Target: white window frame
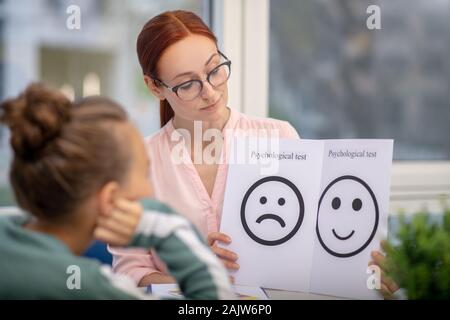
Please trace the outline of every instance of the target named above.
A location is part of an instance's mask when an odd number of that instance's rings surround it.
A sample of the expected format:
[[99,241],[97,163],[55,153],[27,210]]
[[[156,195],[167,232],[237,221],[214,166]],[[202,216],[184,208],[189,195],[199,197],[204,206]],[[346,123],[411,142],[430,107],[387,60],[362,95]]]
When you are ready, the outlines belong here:
[[232,62],[232,76],[229,82],[229,106],[245,113],[258,116],[266,117],[268,112],[269,34],[269,0],[211,0],[212,8],[212,27],[219,39],[219,47]]
[[[232,76],[229,83],[229,106],[245,113],[258,116],[267,117],[269,112],[268,100],[269,54],[269,36],[270,0],[209,0],[209,11],[213,29],[219,39],[219,46],[232,61]],[[391,178],[391,191],[390,214],[396,214],[402,212],[409,214],[425,209],[437,213],[443,212],[442,201],[450,203],[450,161],[415,161],[411,162],[399,161],[394,161]]]

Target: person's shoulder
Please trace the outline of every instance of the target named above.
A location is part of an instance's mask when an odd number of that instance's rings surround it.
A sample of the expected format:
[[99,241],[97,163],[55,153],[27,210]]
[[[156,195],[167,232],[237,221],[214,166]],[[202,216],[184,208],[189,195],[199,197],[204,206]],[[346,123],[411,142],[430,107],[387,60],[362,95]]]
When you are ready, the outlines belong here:
[[249,129],[259,130],[263,129],[268,130],[276,130],[280,132],[280,137],[297,138],[299,137],[298,134],[291,124],[287,121],[277,119],[268,117],[262,117],[249,115],[242,113],[236,111],[236,115],[238,119],[238,125],[235,127],[238,129],[250,130]]
[[4,229],[17,228],[21,225],[25,223],[29,218],[25,213],[19,211],[14,209],[14,210],[9,211],[0,213],[0,229]]
[[151,145],[157,143],[159,143],[163,138],[164,140],[165,131],[165,127],[164,127],[162,128],[161,128],[157,131],[145,137],[144,140],[147,145]]
[[11,224],[12,220],[13,220],[11,216],[7,215],[3,215],[5,216],[0,216],[0,228],[4,228],[10,224]]
[[171,140],[170,133],[170,123],[167,124],[152,134],[144,138],[144,142],[148,153],[155,161],[166,154],[167,149],[170,145],[170,138]]
[[[57,243],[46,236],[40,235],[33,237],[32,231],[21,231],[16,228],[9,230],[13,235],[2,239],[0,246],[0,253],[2,257],[0,260],[0,270],[2,270],[2,275],[0,278],[0,299],[4,298],[11,299],[65,299],[75,298],[74,292],[86,292],[85,289],[91,285],[93,270],[98,269],[97,264],[84,258],[76,256]],[[76,275],[80,275],[81,286],[84,290],[68,290],[68,280],[75,279]],[[10,218],[9,222],[15,224],[14,218]],[[45,256],[45,260],[41,258]],[[14,268],[10,267],[14,264]]]
[[264,126],[272,127],[279,126],[283,126],[287,124],[289,122],[281,120],[268,117],[264,117],[248,115],[243,113],[240,113],[241,121],[245,122],[246,123],[259,125]]

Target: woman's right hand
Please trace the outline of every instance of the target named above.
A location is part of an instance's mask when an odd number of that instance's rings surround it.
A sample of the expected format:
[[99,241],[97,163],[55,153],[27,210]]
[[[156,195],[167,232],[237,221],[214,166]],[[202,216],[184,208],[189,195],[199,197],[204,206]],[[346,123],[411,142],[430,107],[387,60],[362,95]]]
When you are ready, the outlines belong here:
[[233,271],[239,269],[239,265],[236,262],[238,258],[237,254],[231,251],[218,246],[217,247],[217,243],[220,242],[227,244],[231,243],[231,238],[225,234],[220,232],[213,232],[208,235],[207,239],[208,243],[212,250],[222,262],[226,268]]

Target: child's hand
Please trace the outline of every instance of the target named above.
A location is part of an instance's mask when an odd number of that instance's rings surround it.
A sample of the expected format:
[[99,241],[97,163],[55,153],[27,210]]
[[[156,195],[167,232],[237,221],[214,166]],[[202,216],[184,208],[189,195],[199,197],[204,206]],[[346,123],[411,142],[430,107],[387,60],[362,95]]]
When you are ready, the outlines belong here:
[[139,202],[131,201],[122,198],[115,202],[115,207],[108,216],[100,216],[95,230],[94,231],[94,237],[98,240],[114,246],[125,246],[130,242],[135,232],[135,230],[140,220],[143,209]]
[[[369,263],[369,265],[375,265],[379,267],[381,271],[381,285],[380,292],[385,299],[392,299],[395,292],[399,290],[399,286],[390,278],[386,275],[385,262],[386,258],[384,254],[378,251],[374,251],[370,254],[372,259]],[[381,247],[384,248],[385,246],[385,242],[381,240]]]
[[208,235],[208,243],[212,250],[218,257],[222,262],[227,269],[231,270],[235,270],[239,269],[239,265],[236,262],[238,258],[237,254],[231,251],[217,246],[217,241],[227,244],[231,243],[230,237],[223,233],[217,232],[213,232]]

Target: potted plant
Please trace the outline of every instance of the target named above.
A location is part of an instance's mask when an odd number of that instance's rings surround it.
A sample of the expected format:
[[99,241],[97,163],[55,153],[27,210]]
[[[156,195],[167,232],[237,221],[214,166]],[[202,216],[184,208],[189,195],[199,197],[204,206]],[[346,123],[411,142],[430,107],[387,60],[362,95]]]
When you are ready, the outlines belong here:
[[443,214],[438,216],[425,212],[418,213],[408,218],[401,214],[399,220],[399,227],[395,237],[388,242],[385,249],[387,254],[386,263],[386,269],[387,273],[405,292],[408,299],[450,299],[450,208],[446,207]]

